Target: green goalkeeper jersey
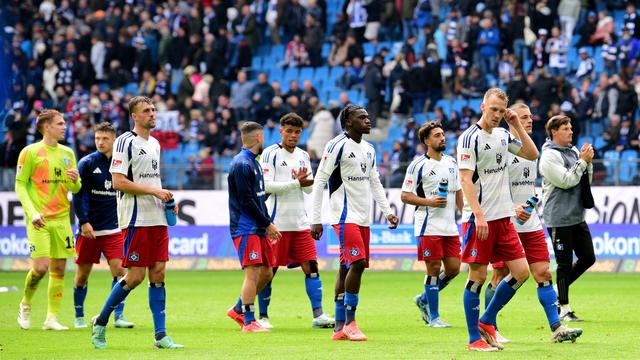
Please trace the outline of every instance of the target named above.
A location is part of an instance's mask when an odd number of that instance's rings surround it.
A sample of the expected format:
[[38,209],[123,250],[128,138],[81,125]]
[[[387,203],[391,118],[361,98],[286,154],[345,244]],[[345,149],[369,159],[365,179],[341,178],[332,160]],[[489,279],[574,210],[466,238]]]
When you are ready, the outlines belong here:
[[41,141],[23,148],[20,153],[17,166],[15,189],[25,213],[25,220],[27,224],[37,213],[46,219],[61,219],[69,216],[70,202],[68,196],[69,189],[74,193],[79,191],[81,187],[80,177],[75,183],[68,178],[65,172],[68,169],[77,169],[74,152],[68,147],[60,144],[54,147],[47,145]]

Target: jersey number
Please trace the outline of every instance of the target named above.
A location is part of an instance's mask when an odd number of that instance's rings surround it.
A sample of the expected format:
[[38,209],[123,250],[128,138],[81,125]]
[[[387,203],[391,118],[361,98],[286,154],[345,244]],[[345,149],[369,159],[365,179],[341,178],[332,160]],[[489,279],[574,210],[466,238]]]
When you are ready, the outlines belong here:
[[70,237],[67,236],[66,239],[67,246],[66,247],[67,249],[71,249],[72,247],[70,240]]

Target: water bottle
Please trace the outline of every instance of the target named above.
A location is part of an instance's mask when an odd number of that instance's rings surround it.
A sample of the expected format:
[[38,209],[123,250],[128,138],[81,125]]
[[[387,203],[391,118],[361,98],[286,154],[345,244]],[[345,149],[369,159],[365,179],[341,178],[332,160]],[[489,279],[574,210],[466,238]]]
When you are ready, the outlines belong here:
[[448,180],[446,179],[442,179],[439,184],[438,187],[438,196],[441,197],[447,198],[448,196]]
[[[524,209],[526,212],[530,213],[533,211],[534,207],[538,205],[539,200],[536,195],[534,195],[527,200],[525,204]],[[516,222],[520,225],[522,225],[525,223],[516,218]]]
[[176,215],[175,217],[174,210],[176,205],[174,200],[172,198],[171,200],[165,203],[164,205],[167,222],[169,226],[175,226],[177,222]]

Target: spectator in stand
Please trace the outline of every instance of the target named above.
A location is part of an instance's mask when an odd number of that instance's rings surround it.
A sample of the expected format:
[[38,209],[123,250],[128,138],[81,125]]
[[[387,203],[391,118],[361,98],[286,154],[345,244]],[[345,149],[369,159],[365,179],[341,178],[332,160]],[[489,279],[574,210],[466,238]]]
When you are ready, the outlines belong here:
[[411,97],[405,89],[402,80],[397,80],[393,89],[391,105],[389,110],[391,114],[391,127],[405,127],[409,117],[411,109],[411,104],[412,100]]
[[481,65],[484,74],[496,74],[498,57],[500,49],[500,35],[499,30],[495,27],[491,18],[485,18],[480,23],[482,29],[477,40],[477,43],[479,47],[479,52],[482,60]]
[[299,35],[304,33],[305,15],[305,11],[304,7],[300,4],[299,0],[290,0],[289,4],[285,7],[283,19],[284,27],[284,34],[283,41],[288,43],[292,39],[295,34]]
[[306,131],[310,132],[307,142],[307,150],[311,158],[319,159],[322,155],[324,148],[330,139],[331,140],[334,136],[335,119],[332,114],[324,106],[320,106],[311,119],[309,127]]
[[267,123],[275,123],[273,124],[279,123],[280,118],[290,111],[284,103],[283,100],[280,96],[274,96],[272,100],[270,109],[269,114],[267,117]]
[[310,100],[314,97],[318,98],[318,93],[312,82],[309,80],[304,80],[303,83],[303,87],[302,92],[299,96],[302,102],[303,103],[307,106],[309,106],[309,104]]
[[542,28],[538,30],[538,36],[534,44],[533,52],[535,69],[542,69],[546,67],[548,63],[548,54],[546,50],[546,46],[548,33],[547,29]]
[[347,36],[346,40],[347,46],[347,61],[352,62],[356,58],[364,59],[364,55],[364,50],[361,42],[358,42],[356,37],[351,31]]
[[414,26],[413,19],[414,21],[414,13],[418,0],[402,0],[401,3],[400,14],[402,22],[403,39],[406,40],[411,36],[415,35]]
[[580,57],[580,61],[575,75],[578,80],[581,81],[588,78],[593,80],[595,76],[595,61],[590,57],[588,49],[585,47],[581,47],[578,52]]
[[467,78],[463,73],[459,73],[459,77],[461,77],[460,90],[461,95],[466,98],[479,98],[483,96],[483,95],[489,87],[486,76],[481,73],[481,71],[475,66],[471,68],[470,74]]
[[142,73],[142,78],[139,84],[138,93],[141,95],[148,97],[152,97],[156,86],[156,82],[152,75],[150,71],[147,70]]
[[561,32],[563,36],[567,39],[572,39],[574,30],[580,14],[581,10],[581,4],[579,0],[561,0],[558,6],[558,10],[559,19],[562,31]]
[[344,63],[345,71],[338,80],[338,84],[344,89],[348,89],[357,88],[361,89],[363,87],[366,68],[363,64],[361,58],[354,58],[353,63],[349,63],[348,61]]
[[375,55],[372,61],[367,64],[364,80],[364,86],[365,96],[367,100],[367,106],[366,106],[372,128],[377,127],[377,120],[381,112],[383,103],[386,83],[382,73],[383,59],[380,55]]
[[241,17],[238,17],[238,22],[236,25],[236,32],[239,34],[243,35],[243,36],[251,48],[256,48],[258,44],[258,36],[257,22],[256,17],[251,10],[251,5],[246,4],[241,7]]
[[406,41],[403,45],[401,51],[404,57],[404,58],[409,66],[413,66],[415,63],[417,59],[416,58],[415,51],[414,47],[416,43],[416,37],[414,36],[409,36]]
[[210,98],[209,96],[211,85],[213,82],[213,76],[210,74],[205,74],[195,87],[194,92],[192,98],[195,104],[198,106],[206,107],[204,103],[210,102]]
[[364,37],[364,33],[366,28],[367,22],[367,10],[365,7],[365,0],[349,0],[347,8],[346,13],[349,17],[349,25],[351,32],[353,32],[358,43],[363,43],[367,40]]
[[310,65],[309,54],[306,49],[305,44],[301,40],[300,34],[294,34],[292,40],[288,44],[285,52],[285,56],[284,61],[282,64],[283,67],[297,67],[306,66]]
[[336,37],[333,42],[331,46],[327,61],[330,66],[333,67],[342,65],[347,58],[348,45],[342,38]]
[[2,175],[0,185],[0,189],[4,191],[13,190],[15,182],[16,169],[19,153],[23,146],[14,140],[14,134],[12,130],[6,130],[4,137],[4,141],[0,149],[0,164]]
[[558,27],[554,26],[551,30],[551,36],[547,42],[545,47],[545,51],[549,56],[549,70],[551,75],[554,76],[565,75],[567,66],[567,54],[569,50],[569,40],[562,35]]
[[289,91],[286,93],[285,98],[287,98],[291,96],[296,96],[299,100],[302,96],[304,91],[303,90],[299,88],[298,81],[294,79],[290,81],[289,86]]
[[421,57],[411,68],[407,73],[402,83],[406,84],[406,89],[409,93],[412,99],[412,114],[416,114],[423,113],[426,100],[428,96],[429,85],[426,81],[426,71],[425,73],[426,61]]
[[604,62],[604,68],[606,73],[611,76],[618,72],[618,52],[619,50],[613,38],[612,34],[606,33],[603,37],[603,42],[600,55]]
[[636,8],[636,4],[632,1],[628,1],[626,7],[626,11],[624,15],[623,22],[624,22],[623,27],[628,29],[631,36],[637,39],[640,39],[640,17],[637,12]]
[[[618,56],[620,63],[620,67],[626,67],[635,68],[638,63],[638,57],[640,54],[640,42],[638,38],[631,36],[635,33],[633,30],[626,25],[623,27],[621,36],[617,43],[616,47],[619,49]],[[636,32],[640,33],[640,29]]]
[[254,85],[247,80],[247,74],[243,71],[239,71],[237,75],[237,81],[231,87],[230,107],[233,109],[235,118],[241,121],[251,120],[251,95],[253,91]]
[[428,88],[427,95],[429,100],[428,111],[432,111],[437,101],[442,98],[442,78],[441,63],[438,57],[437,50],[435,44],[429,44],[428,47],[427,56],[425,60],[424,74],[426,83],[428,84]]
[[409,65],[406,61],[402,52],[395,53],[395,55],[393,60],[387,63],[383,67],[382,72],[383,76],[387,79],[390,86],[393,86],[403,79],[406,72],[410,69]]
[[252,95],[253,109],[255,116],[255,121],[262,125],[265,125],[271,109],[272,100],[275,95],[273,87],[268,83],[267,74],[263,72],[258,75],[258,82],[253,89]]
[[322,50],[322,45],[324,42],[324,31],[314,14],[308,14],[306,17],[304,40],[304,44],[308,52],[309,65],[315,67],[322,65],[322,58],[321,54]]

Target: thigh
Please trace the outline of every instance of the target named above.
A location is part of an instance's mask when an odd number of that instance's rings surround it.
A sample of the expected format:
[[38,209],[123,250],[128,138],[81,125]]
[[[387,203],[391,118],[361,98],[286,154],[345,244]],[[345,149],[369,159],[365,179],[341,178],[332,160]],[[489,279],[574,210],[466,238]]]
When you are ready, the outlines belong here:
[[128,228],[123,231],[124,241],[124,254],[123,267],[151,267],[157,262],[164,262],[168,261],[168,232],[166,226],[152,226],[150,227],[134,227]]
[[443,236],[422,236],[419,238],[418,251],[418,261],[432,261],[439,260],[443,258]]
[[367,259],[368,249],[368,243],[365,247],[365,239],[363,239],[359,226],[355,224],[338,224],[333,226],[339,238],[340,244],[340,262],[344,265],[348,265],[358,260]]
[[491,259],[494,238],[490,236],[485,241],[480,241],[477,237],[475,223],[471,222],[467,222],[462,224],[463,240],[463,248],[461,254],[461,258],[462,262],[469,263],[488,265]]
[[317,254],[315,241],[310,234],[310,229],[305,231],[301,231],[293,232],[291,237],[288,256],[289,264],[297,264],[317,259]]
[[90,239],[85,237],[81,235],[78,235],[75,246],[76,246],[77,256],[74,262],[79,265],[90,264],[98,264],[100,261],[100,257],[102,241],[99,236],[94,239]]
[[535,231],[531,232],[517,233],[520,239],[524,249],[528,263],[532,264],[540,262],[549,262],[550,258],[545,236],[544,231],[542,229]]
[[108,261],[114,259],[122,259],[123,257],[124,238],[122,233],[123,232],[119,231],[116,233],[102,236],[98,237],[102,243],[102,251]]
[[585,257],[594,256],[594,250],[593,243],[590,231],[587,224],[584,222],[574,226],[573,236],[574,234],[573,243],[573,249],[575,253],[578,258]]
[[489,233],[488,237],[493,239],[493,252],[492,261],[513,261],[518,259],[525,258],[525,253],[517,233],[509,217],[488,222],[489,224]]
[[51,258],[62,259],[70,258],[75,256],[74,238],[69,218],[51,222],[50,234],[51,248]]
[[40,258],[44,257],[49,258],[51,257],[51,234],[49,230],[49,223],[44,228],[36,229],[31,223],[27,223],[26,227],[29,246],[30,255],[32,259]]
[[549,235],[550,235],[557,264],[571,264],[573,260],[573,251],[571,229],[570,227],[553,227],[548,229]]
[[294,232],[281,232],[282,237],[276,244],[272,245],[272,249],[275,255],[277,264],[279,266],[285,266],[289,264],[289,256],[291,249],[291,243]]

